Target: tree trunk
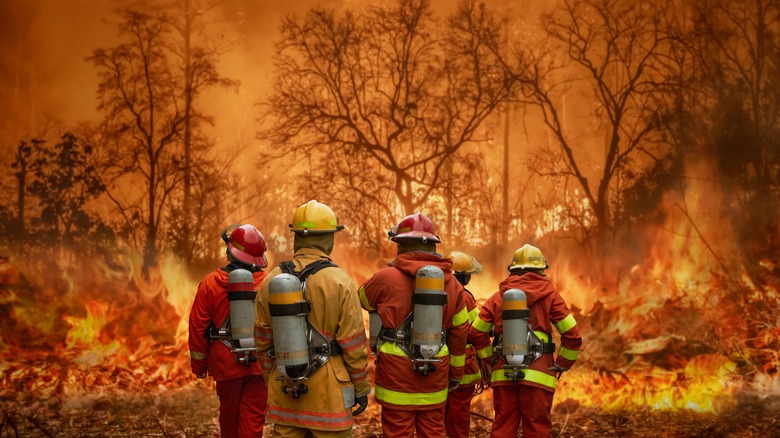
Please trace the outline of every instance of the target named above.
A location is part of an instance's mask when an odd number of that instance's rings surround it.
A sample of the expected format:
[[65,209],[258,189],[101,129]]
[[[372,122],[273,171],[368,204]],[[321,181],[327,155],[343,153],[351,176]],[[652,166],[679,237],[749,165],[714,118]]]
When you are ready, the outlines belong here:
[[500,224],[501,234],[501,239],[500,244],[503,246],[507,246],[509,239],[509,219],[510,215],[509,208],[509,136],[510,126],[509,128],[511,110],[507,104],[505,117],[504,136],[504,144],[503,179],[502,210],[502,224]]
[[20,168],[16,175],[18,181],[17,204],[17,214],[16,219],[18,232],[23,236],[25,233],[25,196],[26,184],[27,162],[23,150],[26,145],[24,142],[18,148],[17,158]]
[[[191,205],[191,139],[192,121],[191,117],[192,109],[192,77],[191,54],[191,33],[192,17],[190,0],[184,0],[185,8],[184,14],[185,18],[183,35],[184,37],[185,89],[185,97],[184,146],[184,176],[183,215],[182,219],[183,229],[187,231],[190,227]],[[184,256],[185,261],[189,263],[191,256],[191,245],[192,243],[188,237],[182,237],[181,242],[182,248],[180,248]]]

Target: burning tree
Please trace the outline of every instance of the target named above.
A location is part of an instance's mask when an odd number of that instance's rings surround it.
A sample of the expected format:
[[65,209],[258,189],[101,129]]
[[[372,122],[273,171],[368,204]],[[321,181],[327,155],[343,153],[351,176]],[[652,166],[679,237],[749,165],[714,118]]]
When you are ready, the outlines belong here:
[[464,145],[486,139],[485,125],[494,111],[511,94],[513,79],[501,66],[492,48],[500,38],[505,23],[480,3],[463,2],[444,25],[438,25],[426,0],[403,0],[391,6],[371,7],[357,11],[348,10],[342,16],[320,9],[312,9],[302,21],[289,16],[281,24],[283,37],[276,47],[273,94],[264,104],[263,118],[268,127],[259,133],[259,137],[285,156],[304,157],[316,165],[305,175],[314,196],[326,196],[338,211],[350,212],[354,224],[366,211],[362,205],[373,198],[381,208],[374,223],[361,225],[358,232],[368,240],[379,240],[385,227],[397,220],[398,216],[420,209],[439,189],[445,178],[445,163]]
[[[643,168],[651,167],[665,158],[670,152],[670,147],[659,134],[665,115],[660,109],[667,90],[662,86],[667,77],[661,59],[668,47],[668,38],[658,19],[659,2],[629,2],[610,0],[566,1],[542,19],[546,37],[541,50],[527,45],[518,50],[518,65],[513,68],[523,80],[525,97],[541,111],[543,121],[555,141],[532,161],[531,168],[540,175],[574,181],[573,187],[566,188],[559,195],[565,202],[560,219],[569,229],[581,231],[580,242],[586,245],[603,245],[625,217],[624,191],[635,183]],[[572,108],[587,107],[583,117],[588,120],[586,124],[577,123]]]

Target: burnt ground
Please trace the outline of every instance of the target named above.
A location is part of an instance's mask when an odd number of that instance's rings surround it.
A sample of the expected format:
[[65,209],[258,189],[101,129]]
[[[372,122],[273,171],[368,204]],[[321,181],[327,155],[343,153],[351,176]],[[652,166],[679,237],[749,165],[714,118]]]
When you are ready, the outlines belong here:
[[[0,438],[39,437],[219,437],[216,396],[210,388],[198,387],[180,390],[163,395],[103,396],[86,396],[63,403],[56,400],[30,402],[23,405],[18,401],[2,400],[2,423],[0,427]],[[646,410],[611,413],[580,407],[569,407],[573,412],[567,413],[559,404],[554,415],[553,437],[780,437],[780,396],[764,398],[741,396],[733,408],[717,415],[685,412],[665,412]],[[381,436],[378,409],[374,408],[358,418],[353,436],[360,438]],[[489,436],[490,422],[477,416],[472,416],[472,437],[485,437]],[[271,436],[267,426],[265,436]]]

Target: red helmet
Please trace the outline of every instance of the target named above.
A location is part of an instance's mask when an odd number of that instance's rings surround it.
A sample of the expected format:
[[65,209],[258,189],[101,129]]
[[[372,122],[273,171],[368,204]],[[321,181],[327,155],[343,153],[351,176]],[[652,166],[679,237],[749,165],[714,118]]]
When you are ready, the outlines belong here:
[[421,213],[416,213],[406,217],[389,233],[391,240],[396,241],[399,239],[417,239],[426,242],[440,243],[439,237],[435,235],[434,227],[432,221]]
[[237,261],[255,268],[264,268],[269,264],[264,254],[266,250],[266,245],[264,237],[254,226],[247,224],[242,225],[232,225],[223,231],[222,237],[226,244],[229,254],[233,256]]

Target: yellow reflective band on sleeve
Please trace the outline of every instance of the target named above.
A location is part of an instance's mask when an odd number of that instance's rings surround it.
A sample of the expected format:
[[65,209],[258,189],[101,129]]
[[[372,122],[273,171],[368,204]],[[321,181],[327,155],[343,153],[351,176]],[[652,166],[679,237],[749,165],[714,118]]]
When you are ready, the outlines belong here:
[[453,326],[460,326],[460,325],[469,321],[469,315],[467,310],[464,306],[464,308],[453,316],[452,321]]
[[467,374],[461,379],[460,384],[461,385],[467,385],[472,383],[476,381],[481,378],[481,374],[482,373],[478,372],[474,374]]
[[472,327],[482,332],[487,333],[493,328],[493,324],[491,323],[486,322],[483,320],[479,318],[478,318],[472,323]]
[[564,358],[572,361],[576,361],[578,357],[578,351],[576,350],[571,350],[563,346],[561,346],[558,352],[558,355]]
[[398,405],[404,405],[421,406],[438,404],[446,401],[448,392],[447,388],[442,390],[430,393],[407,393],[390,390],[379,386],[375,386],[375,399]]
[[470,311],[469,314],[469,322],[472,323],[476,320],[477,320],[479,313],[479,309],[476,307]]
[[484,359],[493,355],[493,346],[489,346],[477,351],[477,354],[480,359]]
[[553,323],[560,335],[561,334],[565,333],[575,326],[577,323],[573,315],[574,314],[570,314],[562,320],[556,323]]
[[449,356],[450,360],[450,366],[456,367],[460,367],[465,366],[465,360],[466,358],[465,354],[463,355],[451,355]]
[[191,359],[196,360],[205,360],[206,358],[206,354],[204,353],[191,351],[190,354]]
[[[518,380],[522,380],[536,383],[555,389],[557,381],[555,377],[546,373],[540,371],[529,369],[521,369],[524,377]],[[493,371],[491,377],[491,382],[510,381],[513,379],[506,377],[506,369],[500,368]]]
[[363,286],[361,286],[358,291],[360,301],[364,309],[369,310],[367,311],[372,311],[376,310],[372,307],[370,305]]

